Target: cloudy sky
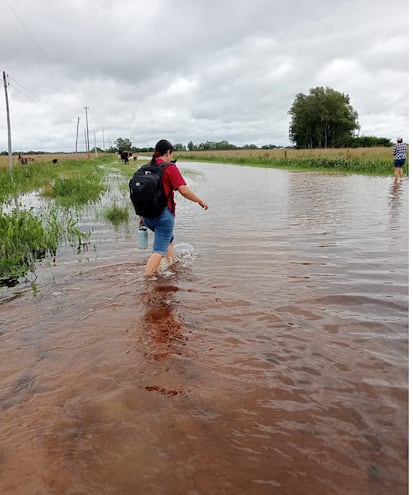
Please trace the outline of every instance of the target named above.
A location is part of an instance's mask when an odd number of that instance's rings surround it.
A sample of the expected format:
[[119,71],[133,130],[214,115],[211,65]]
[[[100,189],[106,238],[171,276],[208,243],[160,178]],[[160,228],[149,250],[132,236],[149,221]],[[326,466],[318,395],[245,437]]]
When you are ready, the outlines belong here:
[[[289,145],[289,110],[296,95],[317,86],[330,87],[349,96],[351,104],[359,114],[360,134],[394,139],[401,134],[408,141],[409,107],[408,80],[408,0],[171,0],[0,0],[0,68],[8,75],[13,150],[74,151],[79,116],[79,152],[85,149],[86,106],[88,118],[91,146],[109,146],[117,137],[129,138],[135,146],[149,146],[164,137],[175,143],[201,142],[226,140],[234,144]],[[0,96],[0,151],[7,150],[7,125],[4,89]]]

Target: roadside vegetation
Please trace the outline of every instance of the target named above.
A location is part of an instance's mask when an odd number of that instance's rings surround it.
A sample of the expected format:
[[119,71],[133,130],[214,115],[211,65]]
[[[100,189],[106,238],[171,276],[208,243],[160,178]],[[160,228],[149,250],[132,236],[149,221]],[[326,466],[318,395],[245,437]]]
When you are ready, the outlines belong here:
[[[86,190],[91,189],[90,194],[95,197],[104,192],[105,188],[101,180],[102,174],[96,174],[97,161],[84,159],[79,160],[69,159],[61,159],[55,165],[50,158],[46,159],[37,157],[35,161],[25,165],[15,163],[12,174],[8,171],[7,157],[1,157],[0,166],[0,203],[4,203],[10,196],[43,189],[45,196],[66,198],[60,203],[69,205],[74,204],[78,201],[85,201],[88,195]],[[114,156],[98,159],[99,164],[112,161]]]
[[[298,170],[321,171],[337,173],[352,173],[369,175],[386,176],[393,174],[393,162],[392,149],[387,147],[378,147],[374,148],[302,149],[294,149],[246,150],[198,151],[194,152],[182,151],[174,154],[178,159],[185,160],[213,162],[264,167],[284,168],[291,170]],[[408,173],[408,160],[404,168],[407,176]]]
[[0,211],[0,286],[6,286],[10,287],[16,285],[22,277],[26,277],[30,273],[34,275],[37,262],[48,256],[55,257],[59,246],[62,241],[66,241],[79,251],[88,238],[88,234],[80,231],[76,226],[76,221],[70,217],[65,220],[59,217],[57,210],[53,209],[42,215],[37,215],[32,211],[20,210],[16,209],[7,214]]
[[[26,165],[15,164],[11,173],[3,159],[0,171],[0,202],[2,206],[0,212],[0,286],[13,286],[30,274],[35,275],[37,262],[48,256],[55,257],[59,246],[65,242],[78,251],[86,244],[90,234],[77,228],[78,220],[74,211],[89,203],[97,201],[107,188],[105,181],[105,173],[98,168],[104,162],[113,161],[113,156],[105,159],[93,160],[63,160],[59,163],[39,159]],[[36,212],[32,209],[27,210],[22,202],[21,194],[39,190],[42,195],[52,199],[48,206]]]
[[42,195],[49,197],[54,198],[58,204],[66,207],[77,206],[82,206],[87,204],[96,202],[99,198],[106,190],[106,186],[102,183],[101,176],[98,171],[86,171],[82,174],[70,177],[61,176],[49,182],[42,190]]

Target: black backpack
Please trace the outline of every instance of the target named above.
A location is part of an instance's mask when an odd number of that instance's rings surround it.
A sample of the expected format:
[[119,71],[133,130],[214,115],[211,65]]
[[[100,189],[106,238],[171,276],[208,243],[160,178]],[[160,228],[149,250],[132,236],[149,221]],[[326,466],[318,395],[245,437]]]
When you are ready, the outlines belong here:
[[137,170],[129,182],[130,197],[135,209],[136,214],[142,216],[150,218],[156,217],[160,214],[167,204],[167,199],[164,192],[162,184],[162,176],[165,169],[171,163],[164,163],[160,165],[154,165],[149,162]]

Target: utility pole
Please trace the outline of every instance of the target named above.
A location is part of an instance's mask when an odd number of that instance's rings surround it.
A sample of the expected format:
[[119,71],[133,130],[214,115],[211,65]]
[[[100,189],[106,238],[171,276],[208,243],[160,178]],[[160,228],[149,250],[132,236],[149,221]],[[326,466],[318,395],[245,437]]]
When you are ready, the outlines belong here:
[[9,105],[8,98],[7,85],[6,74],[4,70],[3,72],[3,78],[5,94],[6,108],[7,119],[8,137],[8,145],[9,167],[9,171],[12,175],[13,169],[12,146],[11,141],[11,129],[10,120]]
[[86,115],[86,145],[88,156],[89,159],[90,157],[90,146],[89,137],[88,120],[88,116],[87,111],[89,107],[84,107]]
[[79,127],[80,117],[78,116],[77,122],[76,139],[76,144],[75,151],[77,155],[78,152],[78,141]]
[[105,145],[105,139],[104,128],[102,131],[103,144],[103,148],[104,154],[106,154]]
[[96,159],[98,155],[97,152],[96,136],[96,134],[95,129],[94,131],[94,143],[95,153],[95,157]]

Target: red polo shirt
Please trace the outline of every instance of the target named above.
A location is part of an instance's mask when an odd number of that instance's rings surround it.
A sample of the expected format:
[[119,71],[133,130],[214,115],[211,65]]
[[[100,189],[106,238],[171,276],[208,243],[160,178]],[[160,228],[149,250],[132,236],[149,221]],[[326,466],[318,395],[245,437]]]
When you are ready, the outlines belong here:
[[[182,185],[186,185],[186,183],[178,168],[174,163],[166,167],[163,173],[162,180],[165,195],[168,199],[167,201],[167,205],[171,212],[175,212],[174,191],[178,189]],[[164,160],[158,158],[156,161],[157,165],[164,163]]]

